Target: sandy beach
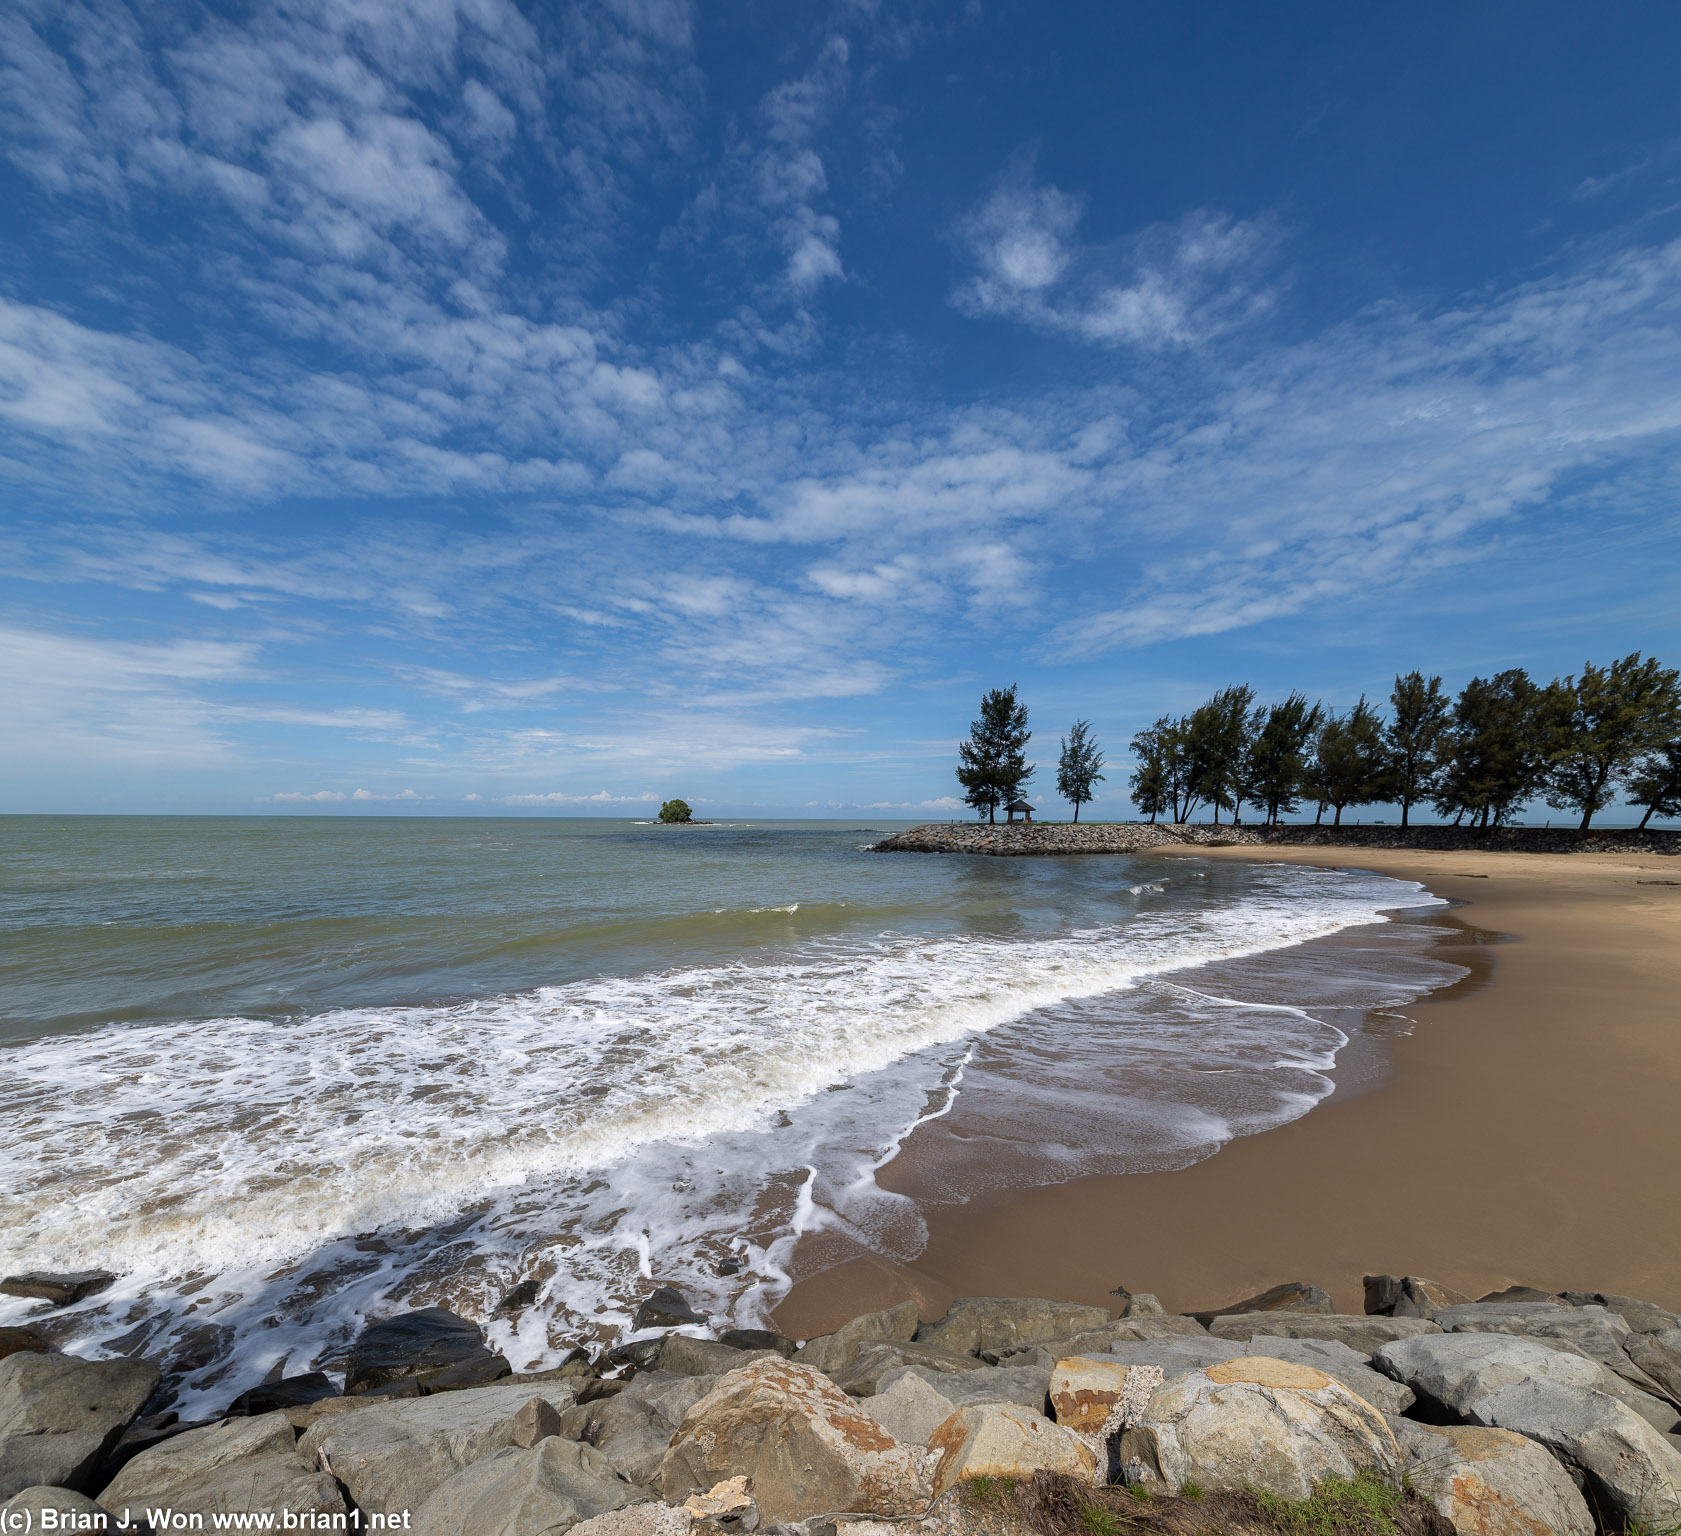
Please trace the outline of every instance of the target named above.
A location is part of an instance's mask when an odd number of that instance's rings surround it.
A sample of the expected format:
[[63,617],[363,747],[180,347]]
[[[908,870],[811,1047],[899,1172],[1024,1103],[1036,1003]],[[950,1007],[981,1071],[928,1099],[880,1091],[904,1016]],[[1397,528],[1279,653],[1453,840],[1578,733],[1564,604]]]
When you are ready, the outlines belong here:
[[[1553,1289],[1615,1290],[1681,1308],[1681,1229],[1675,1191],[1681,1184],[1681,864],[1655,855],[1550,855],[1240,848],[1162,853],[1161,857],[1272,859],[1373,870],[1411,880],[1456,903],[1440,953],[1469,968],[1466,979],[1413,1005],[1414,1032],[1385,1042],[1390,1070],[1374,1088],[1338,1091],[1300,1120],[1229,1143],[1208,1160],[1174,1172],[1091,1178],[928,1210],[930,1242],[916,1262],[901,1267],[862,1255],[798,1281],[775,1315],[784,1333],[809,1337],[869,1308],[913,1297],[932,1318],[956,1295],[1041,1295],[1102,1304],[1116,1286],[1157,1293],[1170,1311],[1216,1306],[1282,1280],[1308,1280],[1330,1289],[1341,1311],[1362,1311],[1362,1273],[1421,1273],[1474,1296],[1517,1282]],[[879,1176],[883,1186],[914,1194],[915,1143]]]

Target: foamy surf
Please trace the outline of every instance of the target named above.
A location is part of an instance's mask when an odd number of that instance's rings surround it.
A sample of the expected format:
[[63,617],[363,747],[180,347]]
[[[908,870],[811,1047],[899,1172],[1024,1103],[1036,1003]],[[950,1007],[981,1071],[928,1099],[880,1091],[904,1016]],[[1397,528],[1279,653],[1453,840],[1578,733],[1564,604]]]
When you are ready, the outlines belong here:
[[[31,1041],[0,1056],[0,1263],[5,1269],[106,1267],[123,1279],[74,1315],[76,1348],[140,1349],[167,1357],[182,1381],[182,1407],[223,1399],[279,1361],[307,1369],[371,1314],[441,1300],[481,1319],[518,1369],[540,1365],[581,1335],[606,1338],[625,1326],[647,1279],[674,1280],[719,1314],[758,1320],[786,1286],[786,1264],[799,1235],[830,1225],[887,1254],[914,1256],[924,1232],[915,1204],[879,1190],[874,1176],[904,1142],[972,1099],[1038,1138],[1049,1178],[1117,1159],[1160,1167],[1312,1107],[1346,1035],[1299,1005],[1246,1002],[1156,982],[1194,968],[1269,954],[1428,900],[1416,887],[1367,876],[1278,869],[1225,899],[1134,909],[1112,922],[1021,934],[841,933],[799,939],[715,964],[590,979],[451,1005],[336,1009],[293,1021],[237,1017],[124,1027]],[[1098,1103],[1081,1083],[1123,1061],[1145,1075],[1190,1058],[1247,1085],[1217,1102],[1184,1093],[1136,1097],[1118,1146],[1112,1112],[1126,1084]],[[541,1282],[537,1305],[498,1317],[499,1300],[528,1276]]]

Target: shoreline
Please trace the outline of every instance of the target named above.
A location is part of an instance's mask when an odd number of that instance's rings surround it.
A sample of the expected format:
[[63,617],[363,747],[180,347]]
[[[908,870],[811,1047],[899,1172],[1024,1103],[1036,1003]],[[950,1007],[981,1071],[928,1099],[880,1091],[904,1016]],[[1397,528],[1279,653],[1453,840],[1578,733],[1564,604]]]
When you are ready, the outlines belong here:
[[[1380,1272],[1424,1274],[1473,1295],[1520,1283],[1563,1291],[1590,1283],[1681,1305],[1681,1242],[1666,1195],[1681,1171],[1681,898],[1665,854],[1505,852],[1247,845],[1150,850],[1168,858],[1229,858],[1363,868],[1410,880],[1455,903],[1457,935],[1437,952],[1471,968],[1471,976],[1416,1001],[1413,1033],[1384,1041],[1388,1071],[1351,1093],[1339,1090],[1291,1123],[1229,1142],[1207,1160],[1170,1172],[1096,1176],[924,1210],[930,1238],[917,1260],[900,1266],[869,1255],[799,1279],[772,1316],[793,1337],[824,1331],[840,1318],[910,1298],[931,1318],[956,1295],[1048,1295],[1101,1304],[1116,1287],[1157,1293],[1171,1312],[1210,1307],[1290,1277],[1326,1287],[1342,1311],[1361,1311],[1361,1275]],[[878,1182],[897,1189],[891,1163]]]

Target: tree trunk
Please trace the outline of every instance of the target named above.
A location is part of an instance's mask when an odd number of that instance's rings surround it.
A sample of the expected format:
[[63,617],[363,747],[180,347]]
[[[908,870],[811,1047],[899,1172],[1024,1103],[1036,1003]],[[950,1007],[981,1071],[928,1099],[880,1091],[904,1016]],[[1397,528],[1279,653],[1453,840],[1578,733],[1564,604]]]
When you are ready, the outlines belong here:
[[1074,810],[1073,821],[1077,825],[1079,816],[1080,802],[1077,800],[1073,802]]
[[1324,806],[1324,802],[1317,802],[1316,807],[1316,816],[1314,825],[1317,827],[1321,825],[1322,821]]
[[1408,829],[1408,818],[1410,806],[1410,801],[1403,799],[1401,803],[1401,808],[1402,812],[1400,826],[1402,830]]
[[1589,828],[1592,812],[1591,801],[1589,807],[1585,809],[1578,828],[1578,833],[1585,833]]
[[1333,823],[1333,828],[1340,828],[1340,821],[1343,807],[1339,804],[1334,807],[1335,811]]
[[1637,826],[1637,830],[1645,830],[1655,808],[1655,804],[1647,806],[1644,814]]

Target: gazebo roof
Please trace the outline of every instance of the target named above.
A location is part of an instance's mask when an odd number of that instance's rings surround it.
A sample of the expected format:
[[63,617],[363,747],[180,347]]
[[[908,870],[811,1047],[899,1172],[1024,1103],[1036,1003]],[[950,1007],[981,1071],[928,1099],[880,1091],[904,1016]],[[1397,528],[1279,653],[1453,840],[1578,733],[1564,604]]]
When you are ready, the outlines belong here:
[[1004,807],[1008,811],[1018,811],[1025,810],[1030,811],[1035,808],[1024,800],[1018,798]]

